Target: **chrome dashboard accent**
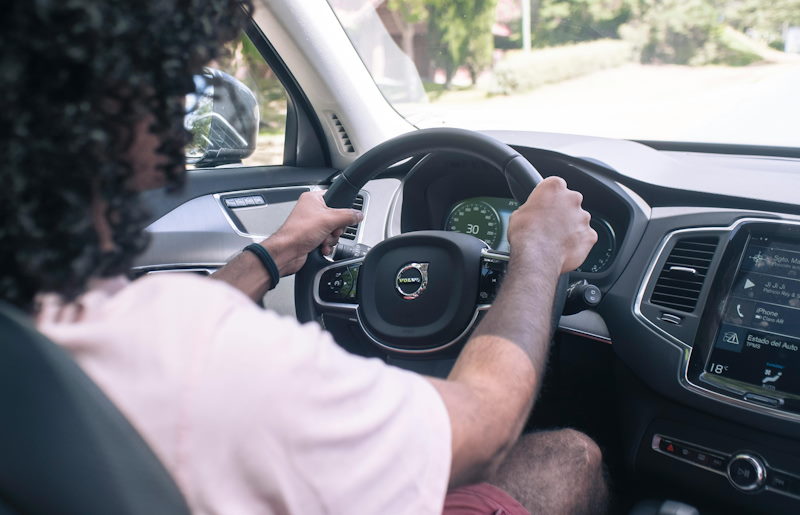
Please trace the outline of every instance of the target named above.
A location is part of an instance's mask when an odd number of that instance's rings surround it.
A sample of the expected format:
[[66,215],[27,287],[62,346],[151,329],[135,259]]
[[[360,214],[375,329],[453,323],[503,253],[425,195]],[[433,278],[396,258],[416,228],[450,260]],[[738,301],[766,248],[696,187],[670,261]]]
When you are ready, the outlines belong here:
[[694,268],[681,266],[677,266],[673,265],[674,266],[670,266],[669,270],[675,272],[682,272],[690,274],[695,275],[697,274],[697,270]]
[[210,275],[226,264],[224,263],[171,263],[155,266],[138,266],[131,269],[134,273],[141,273],[145,275],[164,273],[175,273],[192,272],[196,273],[201,272]]
[[[678,379],[681,386],[685,389],[693,393],[730,406],[759,414],[794,422],[800,422],[800,414],[789,413],[767,406],[759,405],[713,391],[691,381],[687,375],[693,349],[690,345],[673,337],[659,328],[643,315],[640,308],[645,292],[651,281],[656,263],[660,260],[666,246],[676,235],[693,234],[691,233],[718,231],[722,234],[728,234],[742,225],[748,223],[764,223],[800,226],[800,221],[770,218],[743,217],[726,227],[702,227],[676,230],[667,234],[655,253],[641,283],[633,305],[633,310],[636,318],[646,326],[681,351],[681,361],[678,372]],[[721,245],[720,251],[725,252]]]

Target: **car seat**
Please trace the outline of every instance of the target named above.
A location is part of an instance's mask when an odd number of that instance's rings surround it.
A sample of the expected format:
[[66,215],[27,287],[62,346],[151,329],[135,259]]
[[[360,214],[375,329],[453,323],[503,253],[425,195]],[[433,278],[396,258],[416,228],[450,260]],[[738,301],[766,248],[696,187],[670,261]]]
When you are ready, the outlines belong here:
[[142,438],[113,404],[85,374],[66,352],[36,331],[26,316],[6,303],[0,301],[0,514],[137,514],[188,514],[189,510],[174,481]]

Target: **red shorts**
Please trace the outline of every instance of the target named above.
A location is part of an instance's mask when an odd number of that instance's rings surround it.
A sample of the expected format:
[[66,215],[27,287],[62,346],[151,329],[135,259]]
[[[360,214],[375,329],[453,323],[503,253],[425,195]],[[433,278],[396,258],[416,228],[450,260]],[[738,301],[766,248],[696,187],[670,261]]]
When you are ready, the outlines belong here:
[[454,489],[447,494],[444,504],[443,515],[531,515],[522,505],[503,490],[488,483],[480,483]]

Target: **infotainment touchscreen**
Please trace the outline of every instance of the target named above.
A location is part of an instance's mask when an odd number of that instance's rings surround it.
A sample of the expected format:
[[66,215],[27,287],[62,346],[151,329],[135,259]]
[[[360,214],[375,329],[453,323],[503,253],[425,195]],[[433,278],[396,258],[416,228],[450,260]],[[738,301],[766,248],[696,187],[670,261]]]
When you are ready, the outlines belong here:
[[753,234],[747,243],[730,291],[725,299],[723,315],[706,368],[706,373],[746,386],[751,390],[800,395],[800,242]]

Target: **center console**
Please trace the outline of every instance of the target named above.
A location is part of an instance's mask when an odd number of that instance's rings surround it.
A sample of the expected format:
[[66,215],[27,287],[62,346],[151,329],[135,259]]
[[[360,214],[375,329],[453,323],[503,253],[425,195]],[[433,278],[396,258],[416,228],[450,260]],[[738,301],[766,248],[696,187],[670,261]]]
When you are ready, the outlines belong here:
[[667,372],[675,375],[661,383],[668,396],[653,396],[635,379],[631,378],[626,403],[638,406],[625,426],[636,429],[632,441],[638,442],[635,467],[708,495],[715,502],[741,506],[743,511],[797,513],[800,508],[800,318],[800,221],[754,217],[728,221],[729,225],[710,225],[674,230],[661,240],[638,292],[633,312],[644,325],[660,336],[661,347],[647,347],[651,355],[675,356]]

